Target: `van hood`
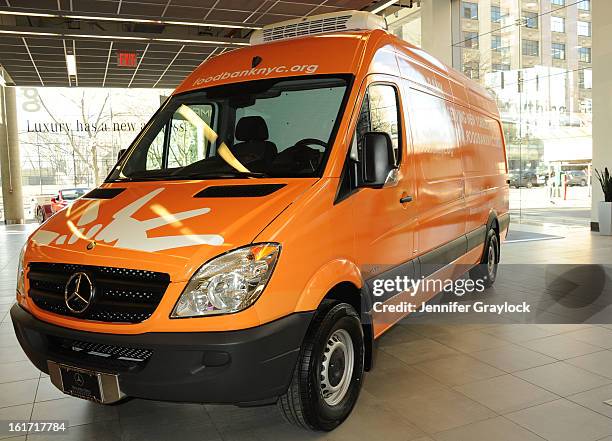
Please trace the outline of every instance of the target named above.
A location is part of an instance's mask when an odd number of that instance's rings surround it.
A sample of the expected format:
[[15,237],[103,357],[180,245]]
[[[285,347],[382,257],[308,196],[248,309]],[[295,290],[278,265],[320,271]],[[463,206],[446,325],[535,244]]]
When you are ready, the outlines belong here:
[[300,195],[316,182],[315,178],[282,180],[268,179],[162,182],[137,182],[105,184],[54,215],[31,235],[26,255],[27,260],[140,269],[169,273],[173,281],[187,280],[204,262],[227,251],[248,244],[277,216]]

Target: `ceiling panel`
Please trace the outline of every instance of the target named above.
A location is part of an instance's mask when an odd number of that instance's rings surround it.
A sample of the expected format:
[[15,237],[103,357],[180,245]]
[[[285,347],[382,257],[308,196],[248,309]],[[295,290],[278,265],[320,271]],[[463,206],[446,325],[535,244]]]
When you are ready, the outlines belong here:
[[[72,11],[79,12],[95,13],[112,14],[116,13],[119,3],[118,1],[100,0],[72,0],[72,4],[73,8]],[[61,6],[66,10],[70,10],[70,2],[64,2]]]
[[[182,32],[186,39],[200,38],[210,35],[214,38],[247,38],[249,31],[230,28],[207,27],[205,21],[239,25],[248,24],[260,26],[313,13],[317,14],[348,9],[361,9],[371,4],[371,0],[134,0],[31,0],[11,0],[0,9],[10,11],[55,12],[66,13],[106,16],[119,14],[135,18],[140,17],[183,20],[191,22],[202,22],[202,26],[168,26],[160,32]],[[127,87],[131,80],[131,87],[175,87],[207,57],[234,49],[217,47],[213,44],[185,44],[152,40],[145,54],[147,43],[107,37],[137,30],[134,21],[126,23],[99,21],[95,24],[92,20],[73,23],[61,18],[49,19],[45,25],[74,29],[81,32],[89,31],[101,38],[64,38],[67,50],[75,49],[79,86],[101,86],[105,75],[107,87]],[[0,63],[9,73],[17,85],[40,85],[39,73],[45,86],[57,85],[66,86],[73,84],[68,78],[62,37],[39,37],[24,35],[31,58],[21,36],[0,33]],[[137,52],[138,68],[117,66],[117,51]],[[15,24],[22,26],[43,26],[37,18],[29,20],[25,17],[19,17]],[[4,20],[3,25],[12,23]]]

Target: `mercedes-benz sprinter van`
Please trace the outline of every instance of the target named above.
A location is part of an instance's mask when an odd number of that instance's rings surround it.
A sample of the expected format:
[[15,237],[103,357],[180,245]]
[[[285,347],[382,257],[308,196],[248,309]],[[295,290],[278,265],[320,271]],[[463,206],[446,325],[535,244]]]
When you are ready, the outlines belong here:
[[[309,429],[332,430],[349,415],[358,397],[365,370],[372,368],[377,338],[407,313],[397,306],[406,299],[405,291],[377,298],[373,293],[373,281],[404,276],[429,280],[454,267],[470,268],[489,285],[495,280],[501,244],[509,226],[507,168],[501,123],[495,102],[484,89],[423,51],[385,32],[383,18],[363,12],[343,12],[268,26],[252,35],[252,45],[207,60],[182,82],[124,153],[103,184],[45,222],[31,235],[20,257],[16,305],[10,310],[16,333],[27,357],[65,393],[107,404],[131,397],[182,402],[225,403],[245,406],[277,403],[287,420]],[[411,293],[423,303],[436,292]]]

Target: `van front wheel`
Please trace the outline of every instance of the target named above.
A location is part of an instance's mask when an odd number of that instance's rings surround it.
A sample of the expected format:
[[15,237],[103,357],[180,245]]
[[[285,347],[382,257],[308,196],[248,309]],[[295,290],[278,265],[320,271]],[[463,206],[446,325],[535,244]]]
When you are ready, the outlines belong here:
[[298,361],[295,368],[292,381],[287,391],[278,401],[278,407],[287,421],[293,424],[307,429],[327,431],[332,430],[345,420],[353,409],[360,392],[364,369],[364,345],[363,332],[358,314],[350,304],[324,302],[316,313],[304,340]]

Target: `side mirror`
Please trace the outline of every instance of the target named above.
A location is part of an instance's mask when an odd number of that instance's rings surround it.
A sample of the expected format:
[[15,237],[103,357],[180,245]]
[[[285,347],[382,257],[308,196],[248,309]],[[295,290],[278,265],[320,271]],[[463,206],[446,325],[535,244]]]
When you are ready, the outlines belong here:
[[118,153],[118,157],[117,160],[120,161],[123,157],[127,151],[127,149],[120,149]]
[[371,187],[382,187],[385,183],[391,171],[395,170],[395,162],[392,142],[389,134],[382,132],[369,132],[364,135],[363,168],[363,178],[364,186]]

